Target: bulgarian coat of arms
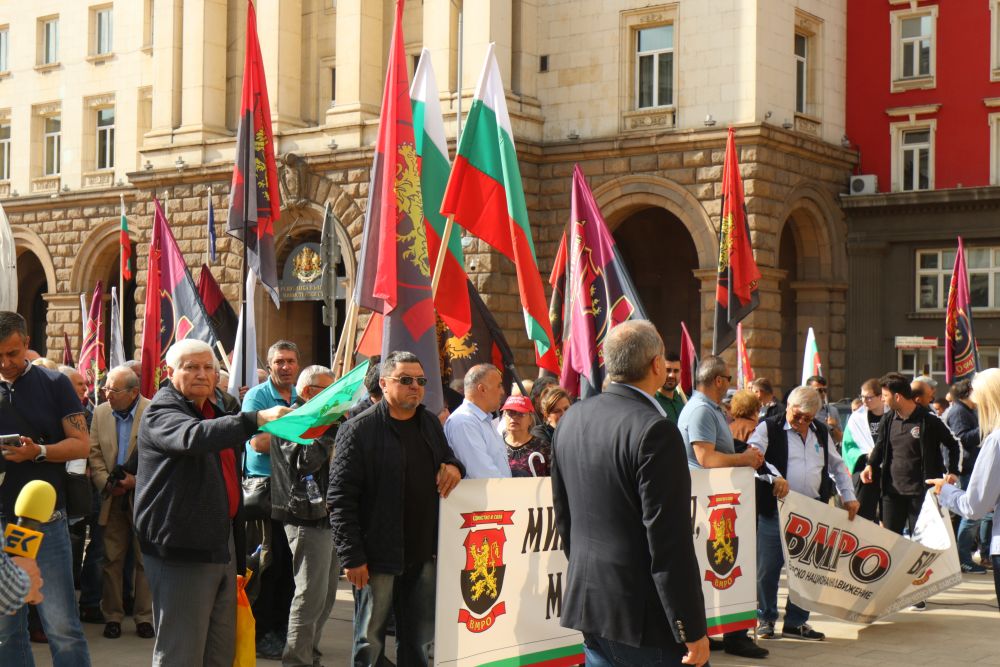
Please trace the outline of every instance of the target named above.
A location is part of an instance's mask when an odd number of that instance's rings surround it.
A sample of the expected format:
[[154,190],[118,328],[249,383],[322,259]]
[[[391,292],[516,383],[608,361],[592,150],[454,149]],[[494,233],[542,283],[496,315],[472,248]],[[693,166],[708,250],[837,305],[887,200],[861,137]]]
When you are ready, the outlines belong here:
[[[513,525],[512,516],[514,511],[485,511],[461,514],[464,520],[462,528],[476,528],[468,532],[463,544],[466,556],[465,568],[460,572],[460,587],[465,605],[459,612],[458,619],[470,632],[479,633],[490,629],[499,617],[506,613],[505,602],[500,600],[506,566],[504,562],[504,548],[506,540],[504,525]],[[493,525],[489,528],[477,528],[484,525]]]
[[708,562],[711,569],[706,571],[705,580],[710,582],[716,590],[725,590],[732,586],[742,573],[741,568],[736,565],[739,546],[739,538],[736,533],[735,527],[737,516],[736,508],[739,504],[739,493],[709,495],[709,536],[706,542]]

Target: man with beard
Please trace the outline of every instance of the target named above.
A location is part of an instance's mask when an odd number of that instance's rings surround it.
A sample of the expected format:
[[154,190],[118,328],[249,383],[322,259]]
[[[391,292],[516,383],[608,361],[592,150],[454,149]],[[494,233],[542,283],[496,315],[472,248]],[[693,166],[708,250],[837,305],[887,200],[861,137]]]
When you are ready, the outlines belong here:
[[676,424],[686,402],[682,392],[678,390],[681,371],[680,357],[678,353],[670,351],[665,354],[666,366],[666,378],[662,386],[657,390],[655,397],[658,403],[663,407],[667,418]]

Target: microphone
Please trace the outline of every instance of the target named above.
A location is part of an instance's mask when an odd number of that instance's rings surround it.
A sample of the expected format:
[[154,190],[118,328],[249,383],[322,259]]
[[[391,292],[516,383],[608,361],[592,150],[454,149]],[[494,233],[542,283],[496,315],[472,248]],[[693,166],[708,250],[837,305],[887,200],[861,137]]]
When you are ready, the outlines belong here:
[[16,524],[8,523],[5,530],[3,549],[9,555],[35,559],[44,535],[41,531],[41,525],[51,519],[56,503],[56,491],[52,485],[42,480],[34,480],[27,483],[22,489],[15,502],[14,513],[18,518]]

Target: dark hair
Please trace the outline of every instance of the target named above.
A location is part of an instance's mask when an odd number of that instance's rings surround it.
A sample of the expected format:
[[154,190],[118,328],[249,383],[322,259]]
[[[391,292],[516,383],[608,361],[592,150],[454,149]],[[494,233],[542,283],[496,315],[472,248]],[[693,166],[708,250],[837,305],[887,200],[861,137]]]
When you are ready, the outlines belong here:
[[947,409],[950,405],[949,401],[945,398],[936,398],[933,402],[933,404],[938,406],[943,409]]
[[666,361],[671,362],[680,362],[681,360],[680,354],[672,350],[666,352],[664,356]]
[[567,391],[558,385],[550,385],[538,399],[539,412],[544,416],[548,415],[563,398],[571,402],[573,401]]
[[828,383],[825,377],[818,375],[813,375],[807,379],[806,385],[808,386],[815,382],[825,387]]
[[389,377],[393,375],[397,366],[404,363],[416,363],[422,365],[419,359],[414,353],[406,351],[392,351],[382,360],[380,368],[380,377]]
[[373,355],[369,360],[369,367],[366,373],[364,381],[364,385],[370,396],[374,398],[381,398],[382,394],[382,390],[379,383],[380,377],[380,371],[381,355]]
[[5,340],[15,333],[21,334],[22,338],[27,338],[27,327],[24,318],[16,312],[10,311],[0,311],[0,340]]
[[865,381],[861,386],[861,390],[863,391],[867,389],[869,391],[873,394],[879,394],[880,392],[881,386],[878,378],[872,378]]
[[270,364],[276,354],[280,351],[287,351],[294,352],[297,360],[299,357],[299,351],[296,344],[287,340],[279,340],[269,347],[266,358],[268,365]]
[[914,399],[914,393],[911,387],[910,381],[906,379],[906,377],[899,373],[893,372],[882,376],[879,380],[880,387],[884,389],[889,389],[891,393],[898,394],[909,400]]
[[968,379],[963,379],[954,383],[950,389],[953,399],[958,400],[968,399],[972,392],[972,382]]
[[774,389],[770,380],[765,377],[761,377],[752,381],[751,387],[764,393],[770,395],[774,396]]
[[541,413],[541,396],[550,388],[558,385],[558,378],[547,375],[536,378],[529,392],[529,397],[537,410]]

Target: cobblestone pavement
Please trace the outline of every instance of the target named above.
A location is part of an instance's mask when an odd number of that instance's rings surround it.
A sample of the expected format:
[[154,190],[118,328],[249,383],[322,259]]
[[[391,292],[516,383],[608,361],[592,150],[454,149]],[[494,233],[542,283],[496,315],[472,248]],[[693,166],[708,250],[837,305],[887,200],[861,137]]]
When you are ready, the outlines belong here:
[[[904,611],[872,625],[857,625],[839,621],[817,614],[811,619],[812,626],[828,636],[824,642],[808,642],[778,639],[760,642],[772,653],[766,660],[753,661],[713,652],[711,665],[717,666],[741,666],[758,664],[784,667],[876,665],[880,667],[913,667],[917,665],[950,664],[958,660],[967,665],[1000,665],[1000,655],[995,634],[1000,632],[1000,625],[992,576],[965,574],[962,584],[931,598],[924,612]],[[152,641],[136,637],[131,619],[126,619],[123,625],[123,636],[116,641],[102,638],[102,625],[85,625],[93,666],[98,667],[130,667],[150,664]],[[353,603],[349,586],[342,580],[337,602],[326,628],[321,646],[326,667],[341,667],[348,665]],[[37,666],[52,665],[46,646],[33,645]],[[279,665],[279,662],[260,660],[260,666]],[[779,608],[784,609],[783,594],[779,600]]]

